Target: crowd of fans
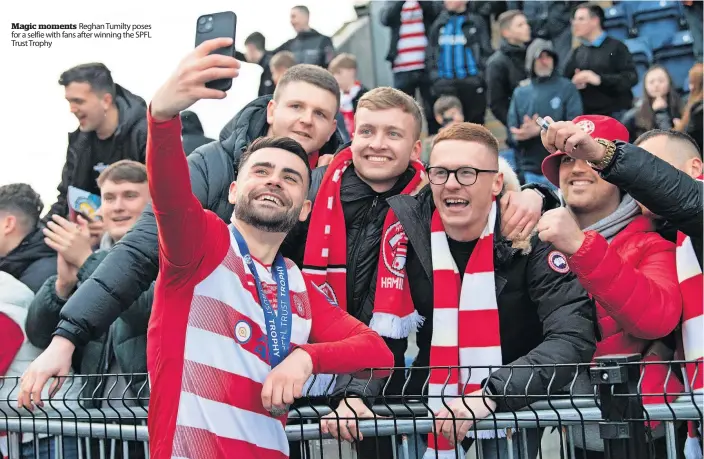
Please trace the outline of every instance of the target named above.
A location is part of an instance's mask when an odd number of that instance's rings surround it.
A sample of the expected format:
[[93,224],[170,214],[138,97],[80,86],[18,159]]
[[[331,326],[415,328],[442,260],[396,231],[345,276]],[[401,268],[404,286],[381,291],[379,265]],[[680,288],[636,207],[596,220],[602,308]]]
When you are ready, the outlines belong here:
[[[43,216],[42,198],[27,184],[0,186],[0,375],[23,377],[17,393],[0,390],[3,398],[40,406],[59,386],[45,387],[53,375],[149,373],[151,457],[200,457],[193,448],[211,451],[211,457],[251,457],[275,449],[279,457],[306,455],[298,444],[289,445],[281,428],[288,407],[303,395],[332,395],[340,416],[372,417],[368,404],[381,393],[450,396],[446,406],[434,397],[428,402],[438,417],[435,434],[418,440],[425,458],[482,441],[484,458],[507,457],[507,444],[490,440],[507,434],[496,430],[474,439],[470,422],[454,423],[451,418],[523,408],[528,398],[501,395],[546,394],[549,387],[566,387],[575,376],[555,364],[587,363],[602,355],[637,353],[646,361],[702,358],[702,62],[693,64],[687,91],[679,91],[666,66],[654,65],[642,76],[643,96],[632,95],[640,78],[627,45],[605,33],[603,6],[565,2],[406,1],[387,1],[378,18],[392,35],[388,55],[394,87],[366,88],[360,81],[356,56],[335,51],[332,40],[309,27],[310,10],[298,5],[289,12],[296,36],[270,52],[261,32],[246,37],[244,59],[262,67],[259,94],[211,139],[190,107],[198,99],[225,97],[204,87],[203,73],[234,79],[242,69],[236,59],[202,60],[223,41],[208,42],[192,52],[149,103],[116,83],[103,63],[83,64],[65,71],[58,80],[79,126],[70,136],[56,201]],[[425,370],[357,379],[362,368],[406,365],[409,336],[415,332],[418,349],[412,367],[544,364],[536,371],[524,369],[447,373]],[[643,379],[643,392],[668,393],[702,389],[702,369],[669,375],[669,365],[650,365]],[[362,440],[353,421],[322,420],[322,431],[345,440]],[[604,456],[598,430],[587,429],[573,441],[592,458]],[[535,458],[543,429],[527,429],[527,447],[514,441],[514,457]],[[391,457],[394,441],[359,442],[360,457]],[[274,318],[291,313],[290,341],[269,333],[269,309]],[[506,146],[484,125],[490,115],[504,126]],[[683,2],[687,19],[702,22],[701,3]],[[297,349],[278,361],[271,354],[290,342]],[[575,391],[592,392],[587,375],[578,375]],[[52,438],[43,438],[42,457],[53,457]],[[23,438],[23,457],[34,457],[31,438]],[[664,444],[663,431],[652,428],[651,442]],[[694,52],[701,53],[701,36],[695,36]],[[64,458],[78,457],[75,449],[64,449]],[[674,399],[663,394],[645,403]],[[451,400],[464,393],[477,398]]]

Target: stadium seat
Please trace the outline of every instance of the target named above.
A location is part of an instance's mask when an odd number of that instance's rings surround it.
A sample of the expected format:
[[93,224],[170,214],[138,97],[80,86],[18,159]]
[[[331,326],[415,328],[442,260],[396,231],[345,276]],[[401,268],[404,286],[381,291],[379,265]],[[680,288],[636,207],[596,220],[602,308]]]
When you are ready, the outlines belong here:
[[641,98],[643,91],[643,78],[648,69],[651,65],[653,60],[653,56],[648,40],[641,38],[625,40],[624,42],[632,56],[638,75],[638,84],[632,88],[632,93],[635,98]]
[[674,34],[679,31],[682,14],[682,10],[678,2],[662,0],[660,1],[638,2],[633,12],[633,23],[637,31],[639,37],[648,39],[653,49],[660,47],[664,41]]
[[692,34],[688,31],[680,31],[671,36],[658,47],[653,50],[653,59],[655,63],[662,65],[666,68],[671,75],[675,86],[680,91],[684,90],[684,83],[688,81],[688,72],[694,64],[695,60],[693,52],[693,39]]
[[605,18],[603,27],[607,34],[612,37],[621,41],[628,40],[631,27],[629,17],[623,4],[618,4],[605,9]]

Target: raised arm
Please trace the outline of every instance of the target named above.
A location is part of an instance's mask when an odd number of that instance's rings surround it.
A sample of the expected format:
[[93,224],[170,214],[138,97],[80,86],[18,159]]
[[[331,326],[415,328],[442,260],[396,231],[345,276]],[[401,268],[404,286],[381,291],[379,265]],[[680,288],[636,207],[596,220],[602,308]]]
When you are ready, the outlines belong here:
[[696,180],[640,147],[622,142],[617,142],[617,147],[612,164],[601,173],[602,178],[622,189],[655,214],[665,219],[679,230],[688,235],[701,238],[703,221],[703,206],[704,184]]
[[[178,267],[193,261],[197,237],[184,237],[184,227],[198,232],[199,226],[215,219],[206,219],[199,201],[191,191],[188,185],[190,181],[188,164],[182,149],[179,113],[201,99],[221,99],[227,96],[225,92],[205,87],[205,82],[225,78],[236,78],[240,63],[231,57],[211,53],[232,44],[232,39],[220,38],[204,42],[184,59],[173,74],[154,96],[148,114],[147,168],[160,242],[161,260]],[[78,337],[78,340],[87,340],[95,329],[87,320],[81,308],[94,303],[90,300],[83,307],[74,293],[74,309],[72,314],[76,323],[64,319],[59,325],[66,335],[58,330],[51,344],[27,369],[22,379],[17,405],[31,408],[33,403],[42,407],[41,394],[46,383],[52,376],[68,374],[71,364],[71,358],[76,344],[68,336]],[[152,279],[144,279],[131,301],[111,309],[108,319],[101,319],[101,326],[107,326],[118,317],[120,312],[130,306],[151,283]],[[96,272],[96,276],[104,274],[104,270],[115,270],[116,266],[107,266],[108,258]],[[62,382],[56,379],[49,392],[53,393]],[[97,306],[90,306],[94,319]],[[187,221],[192,217],[198,220]]]

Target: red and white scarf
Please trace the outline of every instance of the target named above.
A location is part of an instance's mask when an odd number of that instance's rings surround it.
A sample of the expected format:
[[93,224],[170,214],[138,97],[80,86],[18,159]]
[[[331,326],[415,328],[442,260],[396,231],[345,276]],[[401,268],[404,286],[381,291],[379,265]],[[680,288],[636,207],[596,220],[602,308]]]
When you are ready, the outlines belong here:
[[351,140],[354,136],[355,129],[354,116],[354,100],[362,89],[361,83],[357,80],[348,92],[341,91],[340,104],[339,110],[343,117],[347,131]]
[[[448,404],[459,395],[471,393],[481,389],[481,382],[490,376],[489,366],[497,367],[502,365],[499,319],[494,277],[494,233],[497,211],[494,200],[486,225],[469,259],[463,277],[459,273],[449,248],[448,239],[438,211],[434,211],[431,222],[431,248],[432,252],[434,305],[433,312],[433,330],[430,355],[430,367],[455,367],[449,374],[447,369],[431,369],[428,390],[430,408],[436,412],[444,406],[442,399]],[[436,437],[431,433],[428,438],[429,448],[424,456],[425,459],[435,458],[436,450],[439,458],[455,458],[455,449],[443,436]],[[502,431],[478,431],[479,438],[491,438],[497,436],[504,436],[506,432]],[[470,429],[470,437],[475,434]]]
[[[328,168],[323,179],[313,207],[304,257],[304,276],[320,288],[332,302],[347,310],[346,274],[347,252],[346,229],[340,194],[342,173],[352,164],[352,151],[347,148],[337,154]],[[414,308],[406,279],[405,266],[408,240],[402,226],[390,208],[384,222],[379,258],[374,313],[370,326],[381,335],[392,338],[405,338],[422,322],[422,318]],[[420,162],[412,160],[411,165],[417,172],[400,194],[411,194],[422,181],[424,170]]]
[[[677,273],[683,300],[682,333],[683,352],[685,360],[699,362],[698,366],[694,363],[687,364],[684,373],[686,387],[694,391],[699,398],[704,391],[704,339],[702,330],[704,329],[704,277],[690,237],[678,231],[677,240],[676,257]],[[690,421],[688,425],[688,437],[685,444],[685,457],[689,459],[702,457],[701,446],[696,436],[696,428],[695,423]],[[701,176],[696,179],[701,182],[704,177]]]
[[692,390],[701,392],[704,387],[704,368],[703,364],[704,350],[704,340],[702,331],[704,327],[704,297],[703,292],[704,278],[690,237],[678,231],[676,255],[677,273],[683,300],[682,335],[684,356],[686,360],[699,362],[698,369],[694,363],[687,364],[687,381]]

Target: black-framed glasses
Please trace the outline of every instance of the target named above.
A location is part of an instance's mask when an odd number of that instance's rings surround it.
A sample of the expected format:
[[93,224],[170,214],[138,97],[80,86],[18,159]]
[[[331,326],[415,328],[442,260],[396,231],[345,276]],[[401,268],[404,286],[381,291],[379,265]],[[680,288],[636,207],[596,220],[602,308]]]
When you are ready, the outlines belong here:
[[498,170],[486,170],[467,166],[452,170],[442,167],[431,167],[427,168],[428,178],[431,184],[438,185],[444,185],[449,179],[450,175],[454,174],[457,181],[460,185],[467,186],[473,185],[477,180],[478,175],[481,173],[498,173]]

